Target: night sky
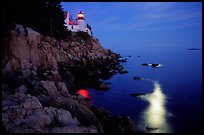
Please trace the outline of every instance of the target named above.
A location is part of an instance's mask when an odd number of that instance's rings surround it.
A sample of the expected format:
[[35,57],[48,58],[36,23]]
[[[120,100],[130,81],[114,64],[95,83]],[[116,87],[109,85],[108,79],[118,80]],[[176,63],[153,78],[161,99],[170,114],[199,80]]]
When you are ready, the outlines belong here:
[[84,12],[86,22],[92,26],[93,36],[98,38],[103,47],[112,49],[112,50],[121,52],[130,50],[139,49],[146,49],[150,48],[161,49],[167,49],[190,48],[194,47],[201,48],[202,46],[202,2],[61,2],[62,6],[64,10],[69,11],[73,18],[76,18],[77,13],[80,11]]

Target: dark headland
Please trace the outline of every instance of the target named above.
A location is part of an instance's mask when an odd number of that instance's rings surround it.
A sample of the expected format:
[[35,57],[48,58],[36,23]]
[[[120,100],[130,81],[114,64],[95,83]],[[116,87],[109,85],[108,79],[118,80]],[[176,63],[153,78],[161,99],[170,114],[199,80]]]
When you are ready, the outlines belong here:
[[30,28],[15,23],[12,28],[7,31],[3,39],[2,62],[2,123],[3,129],[7,132],[20,133],[24,132],[29,133],[33,132],[36,133],[83,133],[120,132],[125,133],[130,132],[134,132],[134,125],[128,116],[122,116],[114,117],[106,110],[93,106],[87,98],[76,93],[76,90],[89,87],[96,87],[103,86],[104,83],[99,81],[99,79],[107,79],[117,73],[122,69],[119,61],[120,55],[108,49],[103,48],[95,37],[91,36],[84,32],[74,33],[68,38],[64,40],[58,40],[48,36],[44,36]]
[[4,132],[15,133],[104,133],[123,133],[134,132],[134,124],[128,116],[114,116],[105,109],[96,107],[92,105],[90,99],[77,92],[79,90],[89,88],[93,88],[101,90],[106,90],[110,88],[109,84],[100,80],[110,79],[114,74],[126,72],[119,62],[124,62],[120,55],[109,49],[105,49],[100,45],[99,40],[89,33],[81,31],[77,32],[71,32],[65,25],[65,17],[60,2],[44,2],[46,1],[36,2],[5,2],[2,6],[2,22],[3,34],[1,35],[2,51],[2,127]]

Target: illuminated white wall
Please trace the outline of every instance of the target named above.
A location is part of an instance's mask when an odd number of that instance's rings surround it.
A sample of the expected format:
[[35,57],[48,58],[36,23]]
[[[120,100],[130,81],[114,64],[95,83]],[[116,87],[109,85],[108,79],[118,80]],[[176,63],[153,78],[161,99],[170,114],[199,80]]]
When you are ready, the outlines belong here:
[[74,32],[78,32],[79,30],[79,26],[77,25],[68,25],[68,29]]
[[77,23],[79,26],[79,30],[82,31],[86,32],[85,22],[86,21],[82,19],[78,19],[77,22]]

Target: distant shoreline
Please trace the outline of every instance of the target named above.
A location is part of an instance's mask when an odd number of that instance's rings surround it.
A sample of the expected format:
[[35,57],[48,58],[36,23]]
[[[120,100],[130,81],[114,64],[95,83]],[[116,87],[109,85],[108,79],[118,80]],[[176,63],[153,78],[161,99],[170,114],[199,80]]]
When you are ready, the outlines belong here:
[[201,48],[188,48],[190,49],[186,49],[189,50],[201,50]]

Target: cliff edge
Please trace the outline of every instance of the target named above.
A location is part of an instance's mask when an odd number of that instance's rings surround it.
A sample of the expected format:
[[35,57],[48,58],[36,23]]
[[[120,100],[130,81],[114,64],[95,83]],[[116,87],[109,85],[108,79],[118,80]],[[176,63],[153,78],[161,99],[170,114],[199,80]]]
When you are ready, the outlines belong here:
[[103,126],[111,122],[114,127],[112,132],[128,132],[132,130],[131,120],[127,117],[122,117],[114,118],[107,112],[101,109],[96,108],[92,106],[87,98],[80,95],[76,94],[76,90],[85,87],[100,87],[103,82],[97,81],[101,78],[105,79],[109,78],[123,68],[119,63],[118,59],[120,55],[102,47],[97,39],[82,32],[74,33],[65,40],[57,40],[48,36],[44,36],[30,28],[15,24],[14,27],[5,34],[2,51],[2,122],[4,131],[18,133],[25,132],[29,133],[33,132],[52,133],[97,133],[108,132],[108,126]]

